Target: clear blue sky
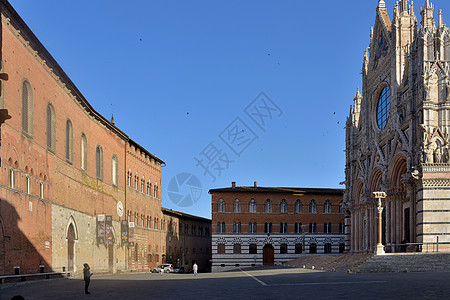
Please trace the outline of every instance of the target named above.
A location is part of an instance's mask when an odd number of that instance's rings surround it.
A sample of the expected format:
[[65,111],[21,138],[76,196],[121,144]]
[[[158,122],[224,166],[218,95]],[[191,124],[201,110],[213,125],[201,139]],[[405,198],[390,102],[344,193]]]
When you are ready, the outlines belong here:
[[[234,180],[239,185],[252,185],[255,180],[262,186],[337,187],[344,178],[345,152],[345,123],[357,87],[361,85],[361,71],[364,49],[368,47],[370,27],[374,25],[377,0],[317,1],[206,1],[93,0],[67,1],[41,0],[10,0],[14,7],[96,110],[108,118],[114,113],[115,124],[133,139],[167,163],[162,172],[164,207],[206,217],[211,217],[210,188],[229,187]],[[181,207],[168,200],[167,186],[172,177],[184,171],[197,176],[203,189],[199,201],[189,207]],[[214,182],[196,164],[195,159],[212,142],[234,161]],[[257,137],[238,157],[225,145],[219,136],[238,116]],[[245,114],[244,109],[261,92],[265,92],[284,113],[266,122],[264,132]],[[450,4],[448,0],[435,0],[435,20],[439,9],[443,9],[445,22],[450,22]],[[426,0],[417,0],[414,8],[420,22],[420,8]],[[385,0],[391,19],[395,1]]]

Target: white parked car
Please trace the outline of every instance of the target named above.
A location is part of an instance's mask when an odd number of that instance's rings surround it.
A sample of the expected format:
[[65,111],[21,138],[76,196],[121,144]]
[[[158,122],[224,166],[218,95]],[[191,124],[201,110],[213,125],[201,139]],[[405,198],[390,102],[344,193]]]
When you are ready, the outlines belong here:
[[173,272],[173,268],[172,264],[162,264],[152,269],[151,270],[152,273],[160,273],[162,268],[163,269],[165,273],[166,272],[168,273]]

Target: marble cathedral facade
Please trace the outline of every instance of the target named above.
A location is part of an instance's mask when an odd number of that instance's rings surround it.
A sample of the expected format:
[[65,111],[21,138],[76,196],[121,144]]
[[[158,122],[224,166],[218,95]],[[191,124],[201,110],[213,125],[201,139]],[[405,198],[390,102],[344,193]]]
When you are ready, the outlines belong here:
[[[438,21],[434,19],[434,6],[427,0],[420,9],[421,19],[419,23],[413,2],[402,0],[395,5],[392,20],[387,13],[385,1],[380,0],[377,6],[375,24],[371,32],[371,42],[364,54],[362,73],[362,90],[356,93],[346,125],[346,174],[344,202],[347,211],[346,220],[346,250],[353,252],[374,252],[377,244],[377,202],[372,193],[376,191],[384,191],[388,196],[383,200],[382,241],[389,253],[406,249],[395,245],[405,243],[421,243],[423,251],[431,250],[434,242],[450,242],[450,171],[449,148],[450,114],[450,28],[444,25],[442,11],[438,11]],[[440,245],[440,250],[450,245]]]

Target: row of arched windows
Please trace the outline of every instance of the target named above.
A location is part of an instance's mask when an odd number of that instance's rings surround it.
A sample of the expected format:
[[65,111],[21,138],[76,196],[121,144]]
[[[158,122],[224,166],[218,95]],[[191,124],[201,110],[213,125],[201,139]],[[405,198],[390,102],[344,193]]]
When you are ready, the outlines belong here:
[[127,186],[132,187],[136,190],[149,196],[154,196],[152,197],[158,198],[158,186],[157,182],[152,186],[151,180],[146,181],[144,176],[143,175],[141,179],[139,176],[137,171],[133,177],[132,173],[130,169],[127,173]]
[[[29,137],[33,136],[33,104],[32,89],[30,83],[25,79],[22,84],[22,132]],[[49,102],[46,109],[46,137],[47,149],[54,154],[56,151],[56,114],[53,105]],[[73,140],[73,126],[72,121],[68,118],[65,125],[65,158],[68,163],[73,164],[73,149],[74,145]],[[95,157],[96,163],[96,178],[103,181],[103,150],[101,145],[97,145]],[[81,151],[80,155],[81,161],[80,166],[82,171],[87,171],[87,158],[88,154],[87,149],[87,140],[86,136],[83,132],[80,139]],[[118,185],[118,159],[115,153],[112,157],[112,184],[116,186]]]
[[[257,205],[256,201],[252,198],[248,205],[248,213],[257,213]],[[328,214],[332,213],[332,206],[331,201],[327,199],[323,205],[324,208],[323,213]],[[233,203],[233,213],[241,213],[241,203],[239,199],[235,199]],[[264,213],[272,213],[272,201],[268,198],[264,204]],[[280,203],[280,213],[288,214],[288,204],[284,198]],[[225,212],[225,202],[223,199],[219,199],[217,206],[217,212],[221,213]],[[298,198],[294,205],[294,213],[302,213],[302,203]],[[309,202],[309,213],[317,213],[317,205],[314,199]],[[340,203],[339,209],[339,213],[342,213],[341,205]]]
[[[302,223],[294,223],[294,233],[301,234],[305,232],[312,233],[317,233],[317,225],[314,221],[308,225],[303,226]],[[258,233],[257,228],[257,222],[249,222],[248,227],[248,233]],[[226,233],[226,226],[225,222],[217,222],[217,233]],[[241,233],[241,222],[238,221],[233,223],[232,233]],[[279,226],[279,233],[288,233],[288,224],[281,222]],[[323,223],[323,233],[332,233],[332,227],[331,223]],[[272,233],[272,222],[265,222],[264,225],[264,233]],[[344,233],[344,227],[343,223],[339,223],[339,233]],[[306,229],[307,228],[310,230],[306,231]]]
[[170,222],[169,226],[170,227],[166,228],[166,222],[164,219],[160,219],[156,217],[152,218],[151,216],[146,216],[142,214],[140,215],[137,213],[133,213],[129,210],[127,213],[127,219],[129,223],[133,222],[134,223],[134,227],[138,227],[152,229],[167,230],[176,233],[177,226],[176,223]]
[[8,174],[8,186],[13,189],[18,190],[23,190],[26,194],[31,195],[39,196],[40,198],[44,198],[45,184],[47,180],[47,175],[40,173],[39,175],[35,174],[33,168],[29,168],[28,166],[25,166],[25,171],[21,171],[19,168],[19,165],[17,161],[13,161],[11,157],[8,160],[9,167]]

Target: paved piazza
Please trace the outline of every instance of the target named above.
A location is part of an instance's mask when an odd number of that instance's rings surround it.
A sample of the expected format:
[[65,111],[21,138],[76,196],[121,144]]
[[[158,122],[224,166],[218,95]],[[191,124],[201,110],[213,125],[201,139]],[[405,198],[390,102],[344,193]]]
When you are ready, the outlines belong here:
[[187,274],[167,274],[163,275],[144,273],[104,275],[93,276],[90,288],[91,294],[86,296],[83,292],[84,282],[80,278],[61,279],[20,283],[1,287],[0,299],[9,299],[13,296],[19,294],[28,299],[147,299],[155,298],[170,299],[325,299],[445,299],[450,293],[450,273],[400,273],[378,274],[343,274],[292,268],[261,268],[255,269],[221,273]]

